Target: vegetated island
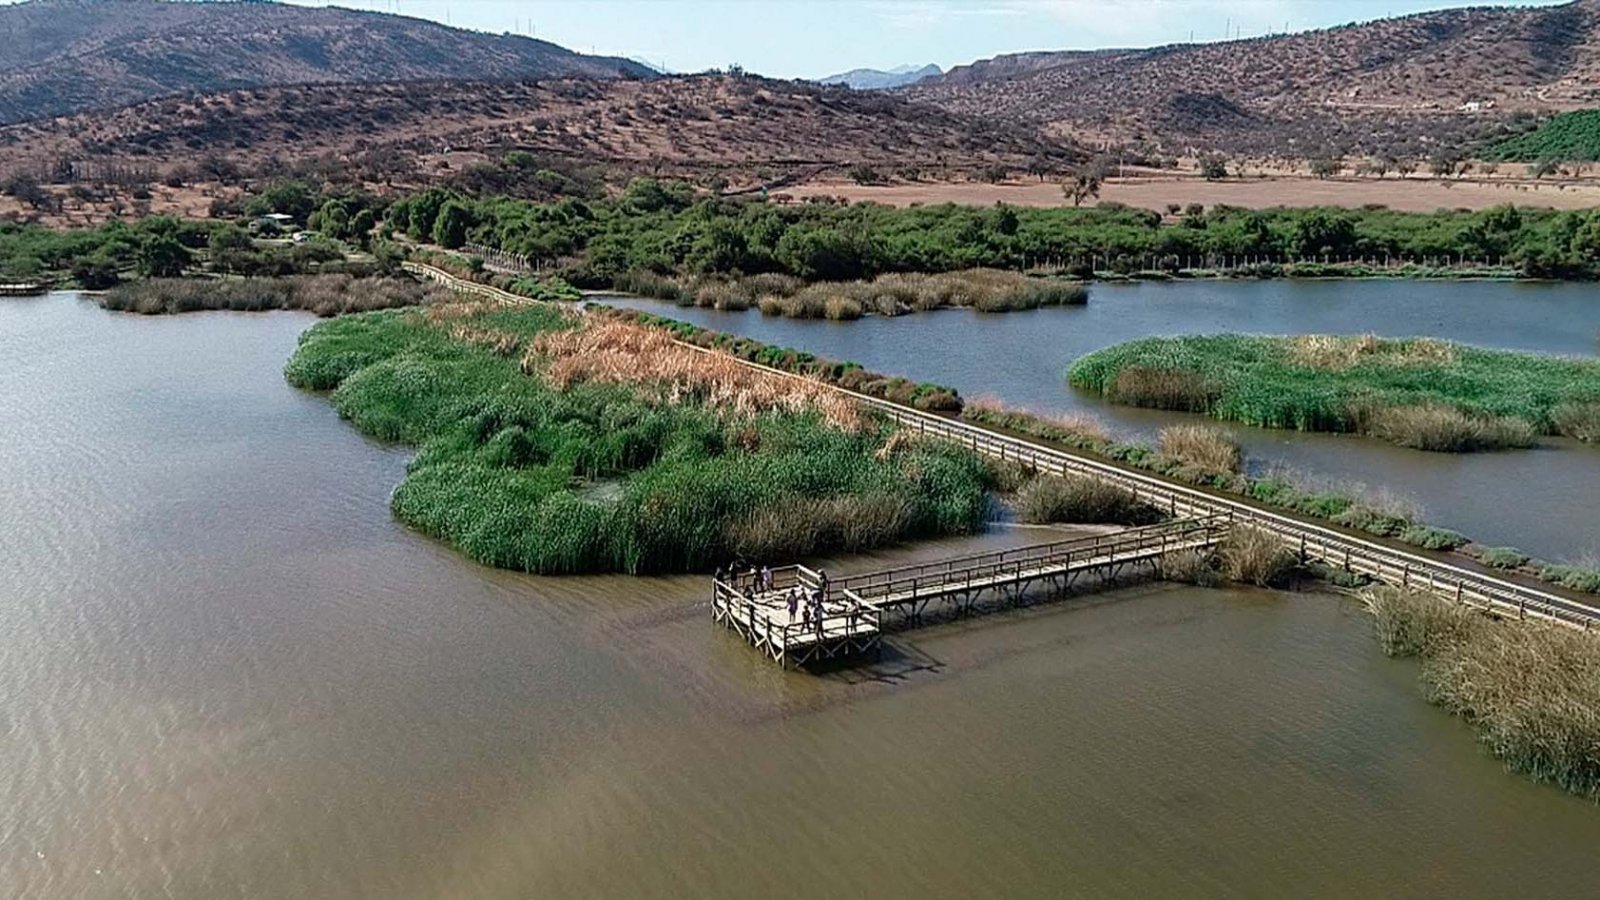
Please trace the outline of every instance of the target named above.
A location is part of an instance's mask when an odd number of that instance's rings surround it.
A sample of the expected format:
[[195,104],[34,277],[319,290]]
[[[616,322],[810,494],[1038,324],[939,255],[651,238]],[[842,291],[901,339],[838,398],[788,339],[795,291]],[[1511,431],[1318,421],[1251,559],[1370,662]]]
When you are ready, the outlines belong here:
[[975,532],[986,519],[988,470],[976,455],[948,443],[913,438],[880,421],[847,397],[822,386],[748,368],[732,359],[678,345],[664,331],[605,316],[576,317],[554,306],[462,302],[341,317],[309,329],[285,370],[289,382],[304,389],[327,390],[340,414],[369,436],[419,447],[391,503],[397,518],[489,565],[545,574],[597,572],[654,573],[708,570],[734,558],[774,560],[869,548],[911,538]]
[[1258,427],[1368,434],[1404,446],[1425,450],[1459,452],[1533,446],[1539,435],[1564,435],[1591,442],[1600,440],[1600,362],[1478,348],[1432,339],[1383,339],[1372,336],[1311,335],[1275,337],[1224,335],[1144,338],[1096,351],[1076,360],[1067,372],[1070,383],[1122,404],[1194,412]]

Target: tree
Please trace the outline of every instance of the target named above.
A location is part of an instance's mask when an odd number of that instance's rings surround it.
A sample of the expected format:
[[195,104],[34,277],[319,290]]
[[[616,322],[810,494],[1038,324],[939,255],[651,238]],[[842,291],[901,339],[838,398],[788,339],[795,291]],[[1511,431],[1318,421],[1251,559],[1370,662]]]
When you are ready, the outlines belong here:
[[1430,170],[1436,177],[1449,177],[1456,174],[1459,164],[1458,160],[1452,155],[1446,152],[1439,152],[1430,157],[1429,164]]
[[154,234],[147,237],[140,245],[137,262],[139,274],[147,278],[169,278],[180,277],[190,261],[189,251],[175,237],[168,234]]
[[851,167],[850,176],[855,183],[861,185],[872,185],[883,184],[886,180],[884,176],[870,165],[863,163]]
[[1227,178],[1227,159],[1219,154],[1206,154],[1199,159],[1199,172],[1206,181],[1215,181]]
[[1310,160],[1309,167],[1311,172],[1317,179],[1326,179],[1338,174],[1343,168],[1342,162],[1338,159],[1333,157],[1320,157]]
[[1552,159],[1546,158],[1537,161],[1527,167],[1528,174],[1535,179],[1540,179],[1548,175],[1556,173],[1558,166],[1556,161]]
[[1074,172],[1072,180],[1062,185],[1063,195],[1072,201],[1074,207],[1081,206],[1082,202],[1091,197],[1098,198],[1103,178],[1102,169],[1095,162],[1078,167]]
[[41,209],[48,205],[49,196],[47,191],[42,187],[36,178],[25,174],[19,174],[11,177],[5,184],[5,193],[35,209]]
[[1371,161],[1369,168],[1371,172],[1381,179],[1385,177],[1388,172],[1397,168],[1398,162],[1393,156],[1385,155],[1380,155]]
[[1042,156],[1035,156],[1029,162],[1027,168],[1028,174],[1034,175],[1042,182],[1047,174],[1053,170],[1049,160]]
[[468,229],[471,225],[471,211],[465,204],[453,198],[442,205],[434,224],[432,237],[435,242],[448,249],[458,249],[466,243]]
[[1394,168],[1397,173],[1402,179],[1408,177],[1417,170],[1417,165],[1416,161],[1408,158],[1403,158],[1396,161]]

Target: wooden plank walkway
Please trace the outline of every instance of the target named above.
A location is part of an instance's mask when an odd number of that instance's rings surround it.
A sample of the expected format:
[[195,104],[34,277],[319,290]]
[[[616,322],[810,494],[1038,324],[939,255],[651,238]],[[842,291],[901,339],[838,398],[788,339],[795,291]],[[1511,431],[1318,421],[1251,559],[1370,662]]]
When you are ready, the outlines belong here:
[[[1067,590],[1085,573],[1114,578],[1129,566],[1145,565],[1153,570],[1167,554],[1213,548],[1228,531],[1230,516],[1216,515],[1167,522],[1105,534],[915,564],[825,581],[821,573],[798,564],[772,570],[772,589],[759,589],[752,574],[713,580],[712,620],[733,630],[783,667],[878,651],[886,623],[919,624],[932,606],[957,615],[969,614],[987,597],[1013,606],[1022,602],[1029,590],[1044,583],[1056,592]],[[819,590],[824,597],[822,617],[807,616],[805,600]],[[800,598],[801,613],[791,615],[788,605],[791,595]]]

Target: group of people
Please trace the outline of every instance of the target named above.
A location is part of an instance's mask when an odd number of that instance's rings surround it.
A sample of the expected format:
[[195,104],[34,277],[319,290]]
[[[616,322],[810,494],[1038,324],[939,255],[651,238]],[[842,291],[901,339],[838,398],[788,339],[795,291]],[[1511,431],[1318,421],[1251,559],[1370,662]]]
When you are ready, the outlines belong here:
[[[795,622],[797,615],[802,623],[809,626],[814,625],[820,633],[826,613],[825,603],[829,593],[829,578],[825,570],[818,570],[817,585],[807,588],[800,584],[793,585],[783,594],[791,623]],[[736,562],[728,566],[717,568],[715,578],[741,594],[747,602],[754,603],[757,594],[769,594],[777,590],[772,569],[765,565],[747,565]]]

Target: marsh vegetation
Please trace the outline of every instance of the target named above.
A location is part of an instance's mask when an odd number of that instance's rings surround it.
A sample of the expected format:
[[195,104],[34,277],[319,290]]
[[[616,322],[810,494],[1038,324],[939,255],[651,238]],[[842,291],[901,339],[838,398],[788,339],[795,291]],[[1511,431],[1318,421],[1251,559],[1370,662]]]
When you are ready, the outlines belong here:
[[1532,446],[1541,434],[1560,434],[1593,441],[1600,418],[1600,362],[1476,348],[1432,339],[1389,339],[1317,335],[1274,337],[1218,335],[1135,340],[1088,354],[1070,366],[1070,383],[1122,404],[1195,412],[1259,427],[1363,433],[1404,446],[1433,451],[1463,452]]
[[[674,344],[665,332],[606,317],[576,318],[551,307],[454,303],[417,310],[384,311],[335,319],[308,330],[285,372],[293,385],[327,391],[340,414],[374,438],[414,445],[419,449],[391,503],[397,518],[487,564],[539,573],[704,571],[733,557],[772,558],[877,546],[910,538],[971,532],[985,520],[987,471],[976,457],[951,445],[902,437],[833,391]],[[598,501],[583,487],[598,481],[620,481],[616,498]]]

